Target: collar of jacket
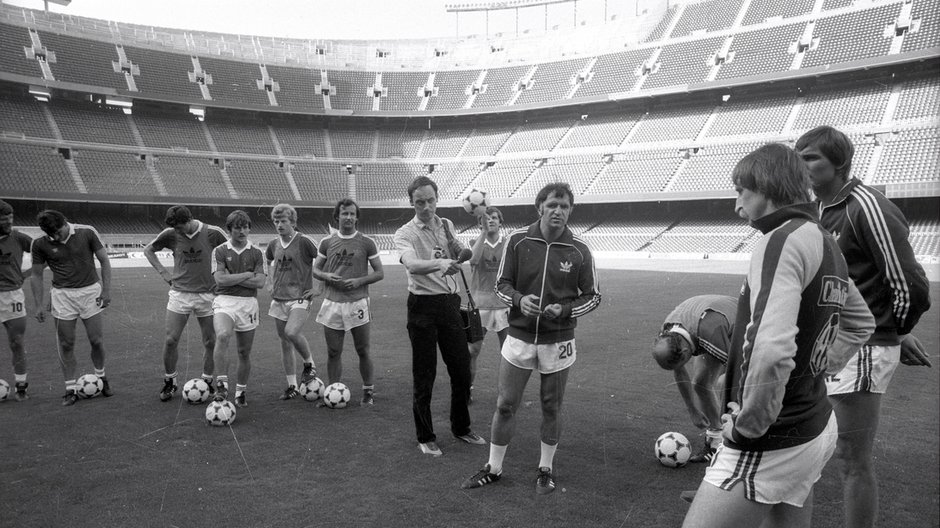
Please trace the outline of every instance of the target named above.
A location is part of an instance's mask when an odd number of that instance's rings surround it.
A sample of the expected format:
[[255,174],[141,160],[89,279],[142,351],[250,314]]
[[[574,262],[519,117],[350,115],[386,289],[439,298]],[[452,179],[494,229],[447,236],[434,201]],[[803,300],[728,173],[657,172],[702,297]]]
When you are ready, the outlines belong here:
[[[547,240],[544,237],[541,232],[540,226],[540,222],[538,221],[529,226],[526,237],[544,242],[548,244]],[[560,243],[570,245],[574,245],[573,234],[566,224],[563,232],[560,237],[551,243]]]
[[861,184],[860,180],[854,177],[849,179],[828,205],[822,206],[818,199],[816,201],[819,206],[820,213],[824,208],[832,206],[840,203],[847,199],[847,198],[857,186]]
[[750,223],[751,225],[765,234],[775,229],[787,221],[794,219],[803,218],[818,223],[818,216],[816,210],[815,204],[810,202],[787,205]]

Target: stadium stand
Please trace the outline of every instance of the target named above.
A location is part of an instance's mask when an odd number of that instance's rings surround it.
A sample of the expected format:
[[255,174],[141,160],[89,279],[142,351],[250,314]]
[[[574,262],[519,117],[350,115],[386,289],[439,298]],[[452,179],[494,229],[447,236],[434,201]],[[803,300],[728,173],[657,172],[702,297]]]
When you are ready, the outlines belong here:
[[793,125],[794,132],[808,130],[822,123],[836,123],[845,128],[850,127],[879,125],[883,120],[890,94],[889,84],[884,80],[875,78],[851,85],[838,87],[831,89],[816,89],[807,94]]
[[805,23],[798,23],[739,33],[734,36],[728,55],[717,74],[716,79],[723,80],[785,71],[789,70],[794,60],[795,47],[805,28]]
[[709,58],[713,56],[718,52],[722,41],[721,37],[697,40],[664,46],[653,67],[642,86],[643,90],[703,82],[714,64],[714,59],[709,64]]
[[327,158],[325,139],[326,130],[321,122],[294,118],[295,119],[281,118],[271,124],[284,154],[288,156]]
[[335,87],[335,91],[330,97],[332,107],[352,110],[357,112],[372,111],[374,98],[373,89],[376,75],[372,72],[356,71],[346,71],[330,70],[328,74],[329,84]]
[[433,88],[437,90],[428,98],[427,110],[432,111],[452,110],[462,108],[468,100],[470,88],[474,83],[480,74],[480,70],[458,70],[456,71],[441,71],[436,73]]
[[[43,77],[38,60],[27,57],[24,48],[32,50],[33,46],[27,29],[6,24],[0,24],[0,65],[2,71],[29,77]],[[51,54],[43,59],[52,63]],[[43,51],[39,49],[34,51]]]
[[349,195],[348,176],[344,168],[337,163],[319,162],[310,163],[304,162],[300,162],[290,165],[290,171],[301,198],[301,200],[331,204]]
[[747,11],[742,21],[742,25],[750,25],[762,23],[769,19],[786,19],[808,14],[812,12],[816,0],[791,0],[786,2],[782,2],[775,0],[751,0],[747,5]]
[[49,67],[57,80],[95,86],[101,86],[116,89],[126,90],[128,86],[120,69],[116,72],[112,63],[120,60],[114,45],[82,38],[40,31],[38,35],[44,47],[55,53],[57,61]]
[[647,37],[644,42],[656,42],[666,36],[665,34],[681,4],[674,4],[670,5],[663,17],[657,24]]
[[386,201],[391,193],[398,194],[399,190],[405,195],[404,191],[416,175],[426,174],[426,170],[419,164],[392,163],[368,163],[359,168],[356,175],[356,198],[365,202]]
[[29,137],[34,138],[53,138],[54,136],[44,115],[41,106],[35,100],[26,98],[16,93],[8,93],[0,97],[0,130],[4,135]]
[[631,91],[636,84],[639,78],[637,71],[641,64],[650,57],[651,49],[635,50],[599,56],[592,69],[591,78],[583,83],[578,90],[577,97],[590,97],[605,94]]
[[897,132],[893,137],[883,145],[876,176],[871,183],[876,184],[882,184],[904,182],[918,182],[935,181],[940,170],[940,131],[936,128],[924,128]]
[[58,129],[61,133],[63,139],[77,142],[107,144],[112,145],[137,145],[128,122],[128,117],[119,109],[98,104],[86,102],[57,100],[48,107],[51,111]]
[[208,200],[233,198],[226,186],[218,167],[212,159],[183,157],[167,155],[159,155],[154,158],[154,166],[161,178],[170,197],[189,200],[197,199]]
[[741,97],[733,96],[717,109],[714,120],[706,133],[706,137],[725,137],[762,135],[771,135],[781,133],[793,108],[795,101],[795,97],[770,97],[766,95],[748,94]]
[[521,160],[507,160],[487,164],[486,169],[480,173],[472,183],[472,187],[486,190],[491,199],[496,198],[507,198],[513,196],[514,192],[519,186],[535,169],[535,165],[532,159],[523,159]]
[[552,149],[566,132],[573,122],[566,122],[556,118],[535,118],[528,120],[517,129],[500,148],[499,153],[506,153],[540,151],[546,151]]
[[79,173],[86,186],[88,193],[102,195],[126,195],[143,196],[152,198],[160,194],[156,187],[153,179],[140,155],[135,155],[128,153],[108,152],[89,150],[73,151],[73,157]]
[[53,193],[78,193],[79,191],[60,153],[54,147],[0,142],[0,188],[7,192],[34,193],[38,192]]
[[471,130],[460,128],[451,129],[447,128],[432,128],[426,138],[421,151],[421,157],[426,159],[443,158],[451,158],[456,157],[466,143]]
[[198,83],[192,57],[175,53],[167,53],[149,49],[130,46],[123,46],[127,59],[139,66],[139,75],[134,78],[139,91],[149,97],[164,100],[183,102],[204,102]]
[[135,107],[132,118],[143,140],[145,146],[150,147],[197,151],[210,151],[203,128],[194,116],[188,114],[184,115],[179,111],[170,111],[166,109],[154,109],[142,106]]
[[491,106],[500,106],[507,105],[518,90],[518,85],[523,76],[532,68],[529,66],[515,66],[517,67],[497,68],[488,70],[483,82],[480,92],[473,101],[472,107],[477,108]]
[[600,113],[594,114],[585,114],[580,121],[576,121],[569,134],[564,137],[556,149],[563,149],[600,146],[616,147],[620,145],[634,126],[643,117],[641,112],[613,112],[609,114]]
[[373,158],[376,150],[376,132],[370,127],[352,124],[343,125],[337,124],[329,129],[328,133],[332,151],[332,157],[343,159],[366,159]]
[[816,24],[813,35],[814,41],[818,40],[816,48],[810,47],[801,67],[805,68],[886,55],[891,47],[892,36],[886,36],[885,28],[895,21],[901,9],[900,2],[875,7],[861,11],[855,11],[841,15],[820,19]]
[[707,0],[703,2],[687,4],[678,22],[670,35],[672,39],[705,32],[714,32],[726,28],[730,28],[735,20],[745,0]]
[[240,114],[236,115],[213,115],[205,122],[217,151],[221,153],[240,153],[266,155],[273,156],[277,154],[269,131],[260,120],[249,115]]
[[560,181],[568,182],[575,194],[582,194],[585,189],[604,166],[604,160],[599,156],[567,156],[548,160],[529,176],[515,192],[514,196],[535,196],[545,184]]
[[226,160],[225,169],[238,198],[260,200],[270,204],[296,201],[296,197],[290,188],[283,168],[279,167],[277,162],[243,159]]
[[693,106],[666,105],[662,107],[650,109],[643,118],[639,120],[631,136],[627,138],[627,143],[633,144],[644,143],[659,143],[672,140],[682,139],[687,141],[696,138],[704,126],[713,110],[711,106],[700,104]]
[[233,103],[244,103],[265,106],[270,104],[264,90],[259,89],[257,82],[263,79],[258,64],[214,58],[200,57],[199,62],[201,69],[206,75],[211,77],[211,82],[207,80],[208,91],[214,101]]
[[718,190],[732,190],[734,187],[731,180],[731,173],[736,163],[749,152],[761,145],[757,143],[749,143],[710,147],[699,149],[694,153],[690,153],[688,161],[683,167],[668,190],[672,192]]
[[912,0],[911,19],[912,25],[905,34],[900,51],[905,52],[913,51],[931,47],[936,47],[940,41],[940,2],[936,0]]
[[567,94],[571,91],[576,74],[587,66],[589,59],[582,58],[564,61],[551,62],[539,64],[538,68],[531,80],[531,86],[522,91],[514,104],[518,105],[546,101],[556,101],[565,99]]
[[278,91],[275,93],[278,106],[290,110],[307,110],[320,111],[324,108],[322,91],[317,88],[321,80],[320,71],[303,68],[289,67],[268,64],[266,68],[272,81],[277,84]]
[[901,83],[899,100],[894,115],[894,122],[936,120],[940,107],[940,78],[935,77],[921,78]]
[[505,126],[491,125],[484,128],[482,127],[474,129],[463,148],[462,155],[466,157],[479,156],[493,156],[505,143],[512,133],[513,129]]
[[682,159],[676,150],[652,150],[644,151],[630,152],[614,159],[608,163],[607,167],[600,172],[592,184],[584,190],[584,195],[616,195],[640,193],[657,193],[663,191],[669,181],[677,170]]
[[422,89],[428,78],[428,72],[383,72],[381,81],[385,91],[381,99],[381,110],[391,111],[410,112],[417,110],[423,97]]

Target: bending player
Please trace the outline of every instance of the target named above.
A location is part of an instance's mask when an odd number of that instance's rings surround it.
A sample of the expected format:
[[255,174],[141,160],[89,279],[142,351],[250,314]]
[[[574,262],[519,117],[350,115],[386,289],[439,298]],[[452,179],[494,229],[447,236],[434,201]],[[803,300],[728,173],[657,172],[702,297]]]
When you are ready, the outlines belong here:
[[[214,369],[213,356],[216,337],[213,325],[213,305],[215,286],[211,270],[211,255],[214,248],[226,242],[225,232],[219,227],[208,225],[193,218],[191,211],[184,205],[174,205],[167,210],[165,222],[168,227],[144,248],[144,254],[150,264],[170,286],[166,311],[166,333],[163,357],[165,373],[163,387],[159,394],[160,401],[169,401],[178,390],[177,370],[179,341],[190,315],[194,315],[200,327],[204,349],[202,378],[207,382],[210,392],[214,392],[212,373]],[[163,266],[155,253],[164,249],[171,249],[175,261],[172,273]]]
[[793,150],[781,144],[767,144],[746,155],[733,169],[732,178],[737,194],[735,211],[765,235],[756,244],[738,302],[738,307],[722,396],[728,412],[721,416],[723,441],[707,470],[683,523],[684,528],[810,527],[813,488],[835,447],[836,420],[825,391],[826,368],[839,369],[851,352],[869,337],[875,322],[851,280],[836,242],[817,222],[814,204],[809,202],[807,167]]
[[0,199],[0,319],[5,327],[11,352],[15,379],[14,398],[18,401],[28,400],[27,363],[24,342],[27,318],[27,311],[24,292],[22,286],[29,271],[31,258],[30,253],[32,241],[31,237],[13,228],[14,211],[11,205]]
[[214,249],[212,261],[213,276],[217,284],[217,295],[213,302],[215,338],[214,363],[217,373],[216,400],[226,399],[228,395],[228,348],[231,337],[235,337],[238,358],[236,380],[235,405],[247,408],[246,390],[251,368],[250,357],[255,331],[259,323],[259,310],[256,291],[264,287],[266,280],[266,265],[263,253],[248,239],[251,223],[250,217],[243,211],[237,209],[227,216],[226,225],[230,240]]
[[[59,358],[65,379],[66,391],[61,405],[70,406],[78,401],[76,374],[77,366],[74,350],[77,319],[82,319],[91,350],[91,357],[96,373],[103,383],[102,395],[108,397],[113,394],[105,370],[105,355],[103,343],[103,320],[102,311],[110,305],[111,268],[107,252],[96,230],[90,226],[70,223],[62,213],[54,210],[44,210],[37,217],[38,225],[47,236],[37,238],[32,245],[32,264],[31,287],[34,299],[39,303],[44,297],[43,271],[47,265],[52,271],[51,308],[56,328]],[[45,321],[44,306],[37,309],[36,317],[39,322]],[[100,281],[95,266],[95,258],[101,264]]]
[[320,241],[313,274],[325,284],[326,292],[316,319],[324,328],[324,335],[328,351],[328,369],[329,383],[340,382],[342,375],[342,352],[346,331],[351,332],[359,361],[359,368],[363,384],[362,405],[374,405],[374,367],[370,352],[370,332],[371,312],[368,286],[385,278],[382,264],[375,241],[356,230],[361,211],[356,202],[348,198],[339,201],[334,208],[333,217],[340,229]]
[[691,457],[690,462],[710,462],[717,448],[721,443],[721,429],[718,380],[724,374],[737,310],[736,301],[733,297],[717,295],[702,295],[689,298],[681,303],[666,317],[660,334],[654,341],[651,353],[661,368],[673,371],[677,385],[695,427],[705,431],[706,439],[701,451]]
[[317,249],[311,239],[296,231],[297,219],[296,209],[287,204],[278,204],[272,209],[271,217],[279,236],[267,245],[265,258],[270,268],[268,284],[272,299],[268,314],[274,318],[282,352],[282,361],[287,381],[287,387],[279,399],[285,400],[294,398],[298,393],[294,352],[301,357],[304,365],[300,382],[304,384],[316,377],[316,370],[308,342],[302,330],[309,317],[311,302],[305,295],[312,289],[312,269]]
[[[509,321],[508,322],[509,309],[497,296],[495,290],[500,265],[505,246],[505,240],[500,231],[503,221],[503,214],[498,208],[490,206],[485,209],[485,215],[479,218],[483,233],[477,238],[472,247],[473,255],[470,260],[471,270],[470,288],[476,305],[479,309],[485,337],[487,331],[496,331],[501,349],[508,333]],[[471,375],[471,391],[476,373],[477,359],[483,347],[483,339],[469,344]]]

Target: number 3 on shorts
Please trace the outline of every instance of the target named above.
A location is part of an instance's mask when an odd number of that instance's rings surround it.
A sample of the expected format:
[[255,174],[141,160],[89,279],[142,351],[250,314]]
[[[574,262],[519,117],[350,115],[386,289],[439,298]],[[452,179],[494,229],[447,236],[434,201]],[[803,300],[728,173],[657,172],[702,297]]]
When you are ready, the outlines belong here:
[[558,359],[562,360],[571,357],[573,353],[573,344],[569,341],[570,342],[560,343],[558,347],[559,354]]

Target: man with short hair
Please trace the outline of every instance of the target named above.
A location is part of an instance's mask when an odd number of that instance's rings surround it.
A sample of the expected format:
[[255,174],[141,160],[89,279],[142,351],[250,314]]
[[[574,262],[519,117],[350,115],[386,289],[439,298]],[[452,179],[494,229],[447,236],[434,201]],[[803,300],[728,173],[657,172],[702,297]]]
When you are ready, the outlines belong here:
[[16,401],[28,400],[27,363],[24,342],[27,318],[27,306],[22,286],[29,271],[32,238],[13,228],[14,208],[8,203],[0,199],[0,319],[5,327],[11,352],[15,379],[14,390],[14,397]]
[[561,432],[561,412],[569,373],[577,358],[577,350],[574,333],[578,319],[598,308],[601,298],[592,254],[586,243],[571,232],[567,224],[574,205],[574,195],[568,183],[557,182],[545,185],[536,196],[535,205],[540,220],[525,228],[515,231],[507,239],[496,288],[500,299],[510,307],[508,336],[502,346],[496,409],[493,415],[489,459],[482,469],[461,483],[463,488],[477,488],[501,479],[505,455],[514,432],[516,413],[520,407],[526,385],[533,371],[539,371],[542,419],[540,430],[540,455],[534,491],[541,495],[553,492],[556,488],[553,462]]
[[853,349],[870,336],[875,323],[863,300],[848,275],[847,266],[834,239],[817,223],[814,204],[810,203],[807,168],[798,155],[786,145],[771,143],[752,151],[739,161],[731,175],[737,194],[735,212],[764,234],[753,249],[749,270],[740,293],[722,395],[727,412],[721,416],[723,444],[714,455],[685,518],[683,528],[809,528],[812,518],[813,488],[835,447],[836,420],[824,388],[827,369],[840,369]]
[[[509,309],[497,296],[495,288],[502,256],[505,246],[505,239],[502,235],[503,213],[497,208],[490,205],[479,219],[482,233],[475,241],[472,247],[473,255],[470,260],[471,269],[470,288],[475,304],[479,309],[484,335],[489,331],[496,331],[501,349],[508,333],[509,323],[508,319]],[[469,344],[469,350],[471,358],[471,390],[476,374],[478,357],[483,348],[483,339]]]
[[[166,332],[163,355],[164,369],[164,383],[159,395],[160,401],[169,401],[178,390],[177,370],[179,341],[191,314],[195,317],[202,333],[203,357],[202,378],[207,382],[210,392],[214,392],[212,373],[214,369],[213,358],[215,342],[212,305],[214,298],[215,284],[211,270],[211,257],[213,249],[227,241],[225,232],[219,227],[206,224],[194,218],[186,205],[175,205],[168,208],[165,218],[166,228],[144,248],[144,254],[150,264],[170,286],[166,311],[165,326]],[[175,262],[172,273],[160,262],[156,253],[165,249],[171,250]]]
[[910,333],[922,315],[930,308],[929,282],[910,245],[908,222],[900,209],[877,190],[850,176],[854,147],[848,136],[833,127],[821,126],[804,133],[797,141],[795,147],[809,167],[813,191],[816,195],[820,224],[835,237],[849,267],[848,271],[875,318],[877,326],[873,335],[855,354],[844,369],[828,378],[828,390],[839,424],[839,437],[836,457],[842,460],[843,494],[846,527],[862,528],[875,526],[878,509],[878,491],[872,456],[880,414],[882,397],[898,364],[931,366],[922,344]]
[[320,280],[324,282],[326,291],[316,321],[323,325],[328,354],[328,369],[329,383],[341,382],[342,373],[342,350],[346,331],[351,332],[359,361],[359,368],[363,384],[362,405],[374,405],[374,367],[370,352],[371,311],[368,285],[383,279],[385,274],[375,241],[357,230],[360,211],[358,204],[350,198],[344,198],[335,204],[333,216],[339,230],[320,241],[313,273]]
[[455,239],[453,222],[437,216],[438,191],[437,184],[426,176],[418,176],[406,188],[416,216],[395,232],[394,239],[408,278],[407,327],[412,347],[413,397],[413,411],[418,442],[421,453],[439,457],[442,453],[436,442],[430,406],[437,367],[437,352],[438,346],[451,379],[450,420],[452,434],[461,441],[475,445],[485,445],[485,441],[472,431],[468,404],[470,381],[470,358],[460,310],[460,298],[454,276],[470,250]]
[[242,210],[236,210],[229,214],[226,220],[226,229],[229,235],[229,241],[213,249],[212,268],[213,276],[217,284],[217,294],[213,302],[213,317],[216,340],[214,353],[217,387],[215,399],[220,402],[228,397],[228,346],[234,334],[237,351],[237,364],[235,406],[247,407],[246,389],[251,369],[250,357],[255,331],[259,323],[259,308],[257,300],[257,291],[265,286],[267,270],[263,252],[248,239],[251,226],[250,216]]
[[[274,318],[282,354],[282,362],[288,386],[278,399],[287,400],[296,397],[300,384],[304,384],[316,378],[316,370],[308,342],[302,330],[309,317],[311,302],[309,296],[313,286],[313,263],[317,256],[315,243],[308,237],[297,231],[297,210],[288,204],[281,203],[274,206],[270,215],[279,236],[266,245],[265,259],[269,268],[268,287],[272,298],[268,315]],[[295,351],[302,359],[304,366],[299,384],[296,376]]]
[[[35,239],[32,245],[31,289],[38,304],[44,297],[43,271],[47,265],[52,271],[51,308],[56,328],[59,357],[65,380],[66,391],[61,405],[70,406],[78,401],[76,373],[77,363],[74,354],[76,319],[82,319],[91,350],[91,357],[95,370],[103,385],[102,395],[108,397],[114,394],[105,373],[105,353],[103,343],[103,322],[101,312],[110,305],[111,267],[107,252],[96,230],[92,226],[69,223],[64,214],[54,210],[44,210],[37,215],[38,225],[46,236]],[[45,308],[40,306],[35,316],[40,323],[45,321]],[[95,258],[101,264],[100,281],[95,266]]]
[[676,384],[695,427],[705,432],[706,439],[701,450],[690,458],[692,463],[710,462],[721,441],[721,429],[718,381],[725,370],[737,309],[735,297],[720,295],[699,295],[682,301],[666,318],[659,336],[653,341],[652,356],[661,368],[673,371]]

